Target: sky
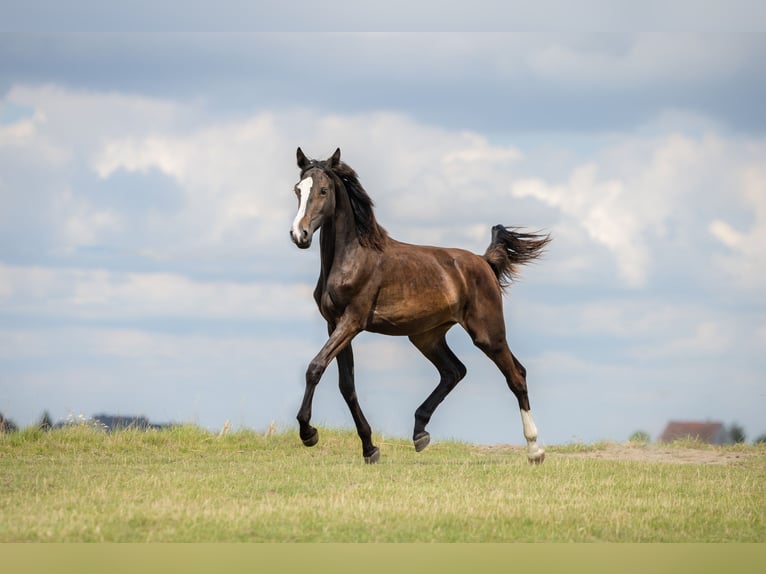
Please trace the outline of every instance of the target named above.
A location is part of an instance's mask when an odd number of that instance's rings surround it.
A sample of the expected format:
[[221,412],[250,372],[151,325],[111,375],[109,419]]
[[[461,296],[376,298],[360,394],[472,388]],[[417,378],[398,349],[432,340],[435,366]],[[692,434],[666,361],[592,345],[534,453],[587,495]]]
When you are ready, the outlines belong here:
[[[82,0],[65,15],[47,9],[39,19],[13,15],[0,34],[0,412],[21,426],[34,424],[46,410],[56,419],[107,412],[220,429],[227,420],[236,428],[295,430],[306,367],[327,336],[311,295],[319,271],[318,242],[308,252],[295,248],[287,234],[295,213],[296,147],[321,160],[339,148],[375,202],[378,221],[398,240],[484,251],[495,223],[547,230],[554,238],[544,259],[526,268],[504,299],[509,346],[527,368],[530,400],[543,444],[626,439],[639,429],[656,438],[669,420],[710,420],[741,424],[750,440],[766,432],[766,105],[766,33],[749,27],[755,16],[729,21],[714,6],[697,31],[684,26],[649,33],[618,26],[561,30],[562,15],[533,31],[454,32],[457,21],[447,21],[447,32],[324,32],[304,17],[282,31],[249,30],[237,19],[213,20],[209,30],[161,31],[170,16],[141,1],[127,23],[115,14],[101,14],[101,27],[79,18],[93,4]],[[415,410],[438,383],[438,373],[405,339],[362,333],[354,342],[357,388],[361,405],[375,432],[409,438]],[[433,437],[487,444],[524,444],[517,402],[494,366],[457,326],[447,338],[469,373],[436,411],[429,427]],[[331,367],[316,390],[313,422],[330,427],[354,428]],[[524,15],[533,28],[544,16]]]

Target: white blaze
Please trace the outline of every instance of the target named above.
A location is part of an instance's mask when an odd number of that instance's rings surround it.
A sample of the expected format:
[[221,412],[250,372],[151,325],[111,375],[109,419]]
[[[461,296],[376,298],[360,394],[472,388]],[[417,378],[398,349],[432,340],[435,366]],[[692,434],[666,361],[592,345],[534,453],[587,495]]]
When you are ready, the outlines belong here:
[[292,225],[292,231],[293,237],[298,241],[301,237],[301,231],[299,227],[301,221],[305,215],[308,200],[313,183],[313,177],[308,177],[302,180],[301,180],[297,187],[299,191],[299,206],[298,211]]

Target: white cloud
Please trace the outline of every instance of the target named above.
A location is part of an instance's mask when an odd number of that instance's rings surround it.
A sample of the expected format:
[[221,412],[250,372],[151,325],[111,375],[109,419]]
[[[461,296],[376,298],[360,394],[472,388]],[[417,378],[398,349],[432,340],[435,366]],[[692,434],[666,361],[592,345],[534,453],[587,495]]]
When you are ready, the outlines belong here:
[[[0,151],[5,154],[29,152],[34,153],[38,162],[52,166],[61,167],[71,160],[71,151],[48,136],[47,132],[50,127],[47,114],[41,108],[33,108],[32,116],[23,117],[12,123],[0,126]],[[27,100],[12,91],[4,100],[11,104]]]
[[44,124],[45,120],[45,115],[38,111],[34,113],[33,117],[26,117],[5,125],[0,125],[0,146],[21,145],[31,141],[37,134],[40,125]]
[[605,246],[615,254],[621,275],[628,285],[637,287],[645,284],[649,255],[647,247],[640,241],[641,223],[626,204],[624,183],[615,180],[597,181],[597,167],[591,164],[578,167],[565,185],[549,186],[539,179],[518,180],[512,187],[512,194],[519,198],[531,197],[560,210],[564,215],[577,221],[594,241]]
[[719,356],[729,351],[734,338],[732,333],[727,332],[726,326],[721,323],[710,320],[700,320],[691,335],[677,338],[672,344],[661,350],[669,355],[676,356],[680,354],[686,354],[692,356]]
[[24,125],[32,121],[34,126],[33,133],[59,143],[65,143],[72,151],[89,152],[99,145],[105,138],[144,132],[147,128],[159,131],[170,129],[192,121],[194,115],[199,113],[199,109],[181,103],[133,94],[72,89],[53,84],[41,85],[13,85],[3,98],[5,102],[32,111],[32,118],[22,119],[17,124]]
[[709,224],[709,230],[715,237],[725,245],[733,249],[741,248],[745,241],[745,236],[740,232],[734,229],[726,222],[719,220],[715,220]]
[[283,153],[291,147],[278,129],[271,114],[263,113],[241,122],[206,127],[189,134],[148,135],[144,137],[108,140],[94,160],[93,168],[101,178],[107,179],[117,171],[144,172],[156,169],[176,180],[185,195],[183,210],[173,218],[175,224],[193,234],[187,241],[204,245],[219,245],[234,241],[244,241],[250,246],[286,236],[290,182],[287,169],[290,155]]
[[741,288],[759,290],[766,288],[766,171],[760,166],[751,166],[738,174],[741,185],[734,190],[739,200],[751,213],[752,221],[748,223],[746,231],[740,231],[727,222],[719,219],[712,221],[708,228],[711,234],[729,249],[728,253],[718,255],[714,260],[717,266]]
[[92,155],[108,138],[138,132],[170,129],[183,118],[190,121],[189,109],[182,105],[138,96],[72,90],[53,85],[35,86],[13,86],[0,102],[30,112],[7,125],[0,126],[0,197],[4,208],[0,217],[21,250],[31,238],[37,248],[41,242],[46,250],[38,255],[70,255],[83,245],[97,245],[126,233],[133,234],[137,229],[128,226],[116,206],[104,206],[106,198],[93,196],[84,189],[87,165]]
[[[677,270],[687,269],[690,274],[698,273],[694,268],[713,264],[712,257],[694,242],[705,242],[707,230],[729,247],[740,250],[743,263],[738,269],[762,256],[760,236],[766,232],[762,204],[765,177],[759,167],[766,159],[766,141],[726,139],[710,133],[694,136],[670,134],[640,138],[627,136],[593,155],[590,162],[574,166],[565,183],[550,183],[539,177],[517,179],[512,186],[512,196],[519,198],[534,198],[560,211],[562,228],[577,228],[588,235],[595,244],[607,248],[613,255],[623,283],[632,287],[643,287],[649,282],[657,260],[676,260],[672,263]],[[747,236],[719,218],[721,213],[728,213],[740,220],[748,214],[740,208],[732,207],[738,203],[752,206],[756,220]]]
[[312,296],[313,286],[306,284],[293,284],[280,281],[240,283],[229,281],[196,281],[180,275],[168,273],[131,273],[105,270],[71,269],[0,265],[0,312],[19,314],[25,316],[112,320],[129,320],[184,317],[192,319],[216,318],[257,320],[262,319],[277,319],[284,320],[309,317],[315,310]]

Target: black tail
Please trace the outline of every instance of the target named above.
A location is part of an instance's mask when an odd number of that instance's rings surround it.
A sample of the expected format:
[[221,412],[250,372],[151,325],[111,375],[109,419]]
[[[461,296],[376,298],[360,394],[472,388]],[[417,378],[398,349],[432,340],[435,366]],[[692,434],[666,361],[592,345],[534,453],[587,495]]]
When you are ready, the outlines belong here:
[[517,232],[518,228],[495,225],[492,229],[492,237],[491,242],[484,255],[485,259],[493,269],[500,285],[504,289],[510,285],[516,278],[518,273],[518,266],[522,265],[539,258],[543,254],[544,249],[551,240],[550,234],[527,233]]

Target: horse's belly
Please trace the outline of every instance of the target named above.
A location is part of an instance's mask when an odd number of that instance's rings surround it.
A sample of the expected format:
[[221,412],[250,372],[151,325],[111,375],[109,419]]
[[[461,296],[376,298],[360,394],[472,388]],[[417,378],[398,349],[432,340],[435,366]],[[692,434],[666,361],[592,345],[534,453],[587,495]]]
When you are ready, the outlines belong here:
[[431,317],[426,320],[421,321],[401,320],[391,320],[387,318],[375,318],[368,326],[366,330],[373,333],[395,336],[408,336],[430,331],[443,324],[453,324],[457,321],[448,317],[441,319]]
[[404,296],[398,297],[395,301],[388,303],[383,302],[374,308],[370,322],[367,327],[368,331],[390,335],[410,335],[428,331],[446,323],[454,323],[458,321],[458,304],[456,299],[443,292],[429,293],[420,293],[411,297]]

